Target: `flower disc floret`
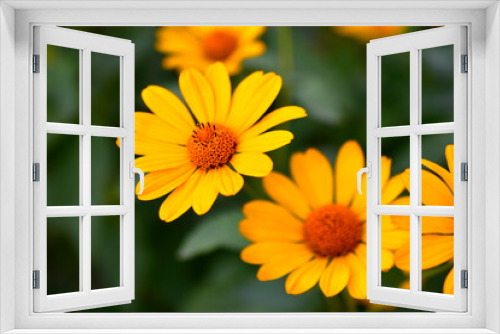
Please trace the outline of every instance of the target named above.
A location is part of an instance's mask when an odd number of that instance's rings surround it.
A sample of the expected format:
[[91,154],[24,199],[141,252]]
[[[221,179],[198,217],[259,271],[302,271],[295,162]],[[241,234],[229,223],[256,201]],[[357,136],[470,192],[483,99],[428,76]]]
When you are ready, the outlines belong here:
[[187,144],[187,148],[191,157],[191,161],[200,169],[214,169],[219,168],[228,163],[236,150],[236,141],[233,135],[229,129],[221,125],[207,124],[202,123],[198,125],[189,139]]
[[362,234],[362,223],[351,209],[343,205],[331,204],[314,210],[308,217],[304,225],[304,241],[307,246],[318,255],[332,257],[341,255],[345,255],[355,249],[361,240]]
[[238,38],[233,34],[229,32],[225,31],[215,31],[205,37],[203,41],[203,51],[205,56],[215,61],[223,61],[230,57],[231,55],[236,49],[238,45]]

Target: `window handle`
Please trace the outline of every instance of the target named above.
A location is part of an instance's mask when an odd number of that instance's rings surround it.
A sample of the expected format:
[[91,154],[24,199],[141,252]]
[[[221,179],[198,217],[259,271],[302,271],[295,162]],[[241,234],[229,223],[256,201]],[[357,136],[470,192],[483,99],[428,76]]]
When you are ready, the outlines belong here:
[[135,173],[139,174],[140,178],[140,190],[139,194],[142,194],[144,189],[144,172],[139,168],[134,167],[134,161],[130,162],[130,177],[133,178]]
[[367,167],[363,168],[360,169],[357,174],[357,187],[359,194],[362,194],[361,185],[362,174],[365,173],[367,173],[367,177],[370,178],[371,178],[371,162],[367,162]]

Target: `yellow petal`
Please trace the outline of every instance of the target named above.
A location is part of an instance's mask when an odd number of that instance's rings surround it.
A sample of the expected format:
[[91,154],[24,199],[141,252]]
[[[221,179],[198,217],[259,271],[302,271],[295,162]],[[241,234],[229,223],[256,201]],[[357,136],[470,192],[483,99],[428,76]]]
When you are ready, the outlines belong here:
[[239,142],[244,142],[244,141],[255,137],[266,131],[271,128],[288,121],[301,118],[308,116],[307,115],[306,111],[302,108],[294,106],[289,106],[280,108],[270,113],[265,116],[257,123],[241,134],[241,135],[238,139]]
[[218,174],[218,189],[221,194],[225,196],[232,196],[238,193],[242,188],[244,184],[244,180],[242,176],[234,171],[226,165],[225,165],[217,170]]
[[218,194],[218,175],[217,171],[213,170],[208,170],[208,172],[204,173],[201,178],[196,188],[192,203],[193,210],[199,215],[204,214],[209,211],[216,199]]
[[277,222],[269,219],[265,220],[257,220],[248,218],[241,221],[239,225],[239,229],[242,235],[249,240],[255,242],[268,242],[277,241],[275,242],[283,241],[294,242],[303,240],[303,224],[301,223],[296,224],[294,220]]
[[248,81],[244,80],[237,88],[233,96],[230,114],[228,118],[227,126],[232,129],[234,133],[237,137],[256,122],[266,111],[271,105],[277,96],[281,88],[282,82],[282,78],[274,73],[268,73],[263,76],[261,72],[257,72],[257,75]]
[[136,188],[136,192],[138,199],[146,201],[155,199],[167,194],[177,187],[185,182],[193,173],[197,167],[189,164],[175,168],[166,170],[150,172],[145,176],[144,183],[144,190],[142,194],[139,194],[140,188],[140,184],[138,183]]
[[230,161],[231,164],[238,173],[245,175],[257,177],[263,177],[268,175],[272,171],[273,165],[272,161],[266,154],[258,152],[245,152],[241,153],[234,154]]
[[218,62],[208,67],[206,77],[211,86],[214,93],[215,103],[215,118],[214,122],[218,124],[224,124],[227,118],[229,112],[231,97],[231,84],[229,76],[226,69],[222,63]]
[[187,164],[191,164],[191,158],[189,152],[184,148],[186,147],[178,147],[182,149],[177,152],[159,153],[151,154],[141,157],[137,158],[135,161],[135,167],[140,168],[143,172],[147,172],[175,168]]
[[389,179],[391,170],[391,159],[385,156],[382,156],[381,159],[381,189],[385,189],[384,188],[386,184]]
[[[141,136],[144,138],[148,138],[157,142],[164,142],[185,145],[192,133],[191,129],[188,131],[180,130],[171,126],[166,123],[159,117],[151,113],[139,112],[134,113],[135,119],[135,127],[136,137]],[[137,137],[136,139],[136,145],[140,145]],[[136,147],[136,152],[139,149]]]
[[265,133],[253,138],[239,143],[236,149],[239,152],[266,152],[278,149],[279,148],[290,143],[293,138],[293,134],[291,132],[282,130],[278,130]]
[[194,115],[199,123],[203,123],[214,122],[215,118],[215,107],[214,94],[210,85],[206,78],[196,69],[189,69],[181,72],[179,83],[182,94]]
[[440,177],[441,177],[451,190],[454,191],[454,182],[452,174],[448,171],[439,165],[425,159],[422,159],[422,165],[423,165],[428,168],[435,173]]
[[392,267],[394,264],[394,256],[392,252],[388,250],[384,249],[382,249],[381,252],[381,270],[383,271],[387,271],[392,268]]
[[405,185],[402,178],[401,174],[399,174],[391,178],[386,182],[384,187],[382,189],[382,205],[390,205],[405,189]]
[[454,234],[454,218],[450,217],[422,217],[422,233],[426,234],[427,233]]
[[264,281],[273,280],[280,278],[308,262],[314,255],[307,249],[296,253],[292,253],[284,254],[279,257],[273,257],[273,260],[265,263],[261,266],[257,273],[257,277],[260,281]]
[[390,250],[396,250],[403,246],[405,244],[409,242],[409,239],[410,235],[408,231],[400,230],[393,230],[391,231],[382,231],[382,237],[381,235],[382,243],[382,248]]
[[454,236],[424,235],[422,238],[422,269],[428,269],[439,265],[450,260],[454,258]]
[[396,267],[400,269],[405,271],[409,271],[410,269],[410,242],[408,242],[398,249],[396,251],[394,254],[394,259]]
[[[428,269],[439,265],[449,260],[453,259],[453,236],[425,235],[421,239],[422,245],[422,269]],[[408,243],[395,252],[395,260],[396,266],[402,270],[409,271],[410,269],[410,247]]]
[[291,273],[288,277],[286,281],[285,286],[287,293],[295,295],[303,293],[314,287],[319,280],[324,271],[328,261],[327,257],[317,257],[306,264],[302,265]]
[[306,198],[304,195],[290,179],[280,173],[274,172],[264,178],[263,182],[264,188],[269,196],[275,201],[302,219],[306,219],[310,212],[310,208]]
[[448,169],[452,175],[453,177],[454,173],[454,145],[447,145],[446,149],[445,150],[445,154],[448,166]]
[[358,299],[365,299],[366,297],[367,280],[366,273],[366,259],[360,257],[356,254],[352,252],[346,255],[346,260],[349,266],[350,271],[350,275],[348,285],[348,289],[349,293],[353,298]]
[[264,243],[258,243],[252,244],[243,249],[240,256],[244,262],[252,264],[263,264],[269,262],[274,262],[288,255],[291,257],[297,256],[305,253],[308,257],[304,262],[309,260],[314,254],[303,244],[299,243],[277,242],[266,242]]
[[288,210],[281,206],[269,201],[263,200],[254,200],[244,205],[243,210],[245,216],[254,220],[260,220],[278,222],[282,222],[284,221],[289,222],[297,226],[303,226],[303,223],[294,216]]
[[198,169],[185,183],[175,189],[166,199],[161,205],[159,214],[161,219],[167,222],[170,222],[176,219],[183,214],[192,206],[192,202],[195,191],[198,184],[204,172]]
[[245,26],[241,31],[239,36],[240,40],[245,41],[250,41],[255,39],[259,37],[266,31],[266,27],[264,26]]
[[251,94],[254,94],[263,76],[263,71],[256,71],[251,74],[241,81],[236,88],[233,94],[231,104],[230,111],[225,125],[234,130],[241,124],[244,122],[244,111],[246,107],[249,103],[249,99],[251,98]]
[[443,288],[443,293],[445,294],[449,294],[453,295],[454,293],[454,269],[453,267],[446,277]]
[[[453,195],[448,187],[441,179],[430,172],[422,169],[422,181],[422,202],[424,205],[441,206],[454,206],[454,199]],[[406,171],[402,173],[402,179],[404,183],[406,188],[410,191],[410,172],[408,168]]]
[[342,145],[338,153],[335,168],[336,199],[336,203],[348,206],[355,195],[357,191],[357,173],[361,168],[365,167],[364,155],[359,145],[356,141],[350,140]]
[[290,165],[291,173],[295,182],[307,198],[312,207],[316,208],[333,203],[333,173],[331,164],[328,160],[322,153],[315,149],[308,149],[304,154],[300,153],[295,153],[292,157]]
[[[145,136],[140,133],[135,133],[135,155],[143,155],[161,153],[165,148],[165,144],[172,144]],[[176,143],[172,145],[177,145]]]
[[399,229],[406,231],[409,231],[410,229],[410,217],[408,216],[390,216],[391,223]]
[[[189,133],[194,129],[195,125],[190,113],[180,99],[168,90],[160,86],[150,85],[143,90],[141,94],[144,102],[152,112],[160,118],[164,122],[170,126],[180,131]],[[136,126],[136,132],[137,130],[137,124]]]
[[349,267],[344,257],[335,257],[324,271],[320,279],[320,287],[322,291],[326,297],[331,297],[336,295],[344,289],[347,284],[349,280],[349,276],[350,272]]

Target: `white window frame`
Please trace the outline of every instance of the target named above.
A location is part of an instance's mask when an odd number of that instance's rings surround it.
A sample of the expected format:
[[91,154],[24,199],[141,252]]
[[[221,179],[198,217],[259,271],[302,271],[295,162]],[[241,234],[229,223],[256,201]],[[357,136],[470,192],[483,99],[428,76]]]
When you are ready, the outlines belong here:
[[[250,332],[273,333],[288,331],[292,333],[338,333],[348,329],[350,333],[494,333],[500,331],[500,261],[500,227],[500,176],[497,169],[500,164],[500,97],[500,13],[497,1],[370,1],[283,1],[207,2],[103,1],[56,2],[52,1],[7,1],[0,2],[0,108],[0,293],[0,331],[16,333],[60,332],[75,333],[82,329],[87,333],[121,332],[126,328],[128,333],[219,333]],[[384,313],[330,314],[324,313],[278,314],[156,314],[152,313],[128,314],[89,313],[83,314],[34,314],[31,284],[32,256],[32,184],[31,180],[32,132],[31,76],[29,71],[31,62],[32,28],[34,24],[75,25],[147,25],[410,25],[467,25],[469,29],[470,86],[468,131],[471,135],[467,146],[470,154],[468,219],[471,242],[468,248],[469,287],[468,292],[469,308],[467,313]]]
[[[371,302],[434,311],[454,311],[463,312],[467,310],[467,290],[461,287],[461,270],[467,270],[467,240],[466,236],[467,218],[467,182],[461,180],[460,163],[467,163],[467,134],[466,127],[467,105],[467,73],[462,73],[462,55],[467,55],[466,27],[458,25],[438,28],[374,40],[367,44],[367,163],[371,168],[372,177],[367,180],[367,297]],[[454,291],[452,295],[422,291],[422,269],[421,226],[420,219],[425,216],[435,216],[454,217]],[[422,50],[434,48],[447,45],[453,45],[452,67],[453,71],[453,121],[444,123],[422,124]],[[422,135],[452,134],[454,141],[454,206],[422,206],[422,186],[421,182],[422,168]],[[399,289],[382,285],[381,274],[381,215],[401,215],[408,216],[410,223],[410,289]],[[408,53],[410,69],[409,116],[409,124],[398,126],[382,126],[383,114],[381,100],[382,57],[403,52]],[[409,159],[411,191],[409,205],[384,205],[381,201],[381,163],[382,139],[393,137],[408,139],[410,146]]]
[[[34,245],[33,268],[39,272],[38,289],[34,289],[34,312],[70,311],[129,303],[134,299],[134,255],[135,192],[134,175],[132,171],[135,157],[134,102],[134,44],[126,40],[57,27],[45,26],[34,26],[34,53],[39,56],[39,72],[33,75],[34,93],[33,99],[34,121],[34,162],[39,164],[39,181],[33,184],[34,216]],[[71,124],[47,122],[47,45],[71,48],[79,53],[79,124]],[[79,230],[79,291],[47,295],[47,217],[69,217],[78,218]],[[69,206],[47,206],[47,134],[77,135],[79,139],[79,205]],[[117,57],[120,64],[119,126],[113,127],[92,125],[91,114],[91,63],[92,53],[108,54]],[[92,289],[91,278],[91,234],[93,216],[119,216],[119,286],[100,289]],[[116,205],[92,205],[91,194],[91,139],[105,137],[113,140],[120,137],[119,167],[116,171],[120,186],[120,203]]]

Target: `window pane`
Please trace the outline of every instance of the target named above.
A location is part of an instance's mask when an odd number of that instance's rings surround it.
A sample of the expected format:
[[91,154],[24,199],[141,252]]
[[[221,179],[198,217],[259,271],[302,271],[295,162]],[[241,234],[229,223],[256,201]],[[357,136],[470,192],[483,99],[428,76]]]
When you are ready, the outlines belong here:
[[422,258],[421,262],[422,268],[422,291],[440,293],[453,294],[453,271],[454,249],[454,217],[421,217],[422,236],[421,243],[421,250]]
[[422,112],[422,123],[430,123],[453,122],[454,102],[454,75],[453,71],[454,67],[453,56],[454,49],[452,45],[434,48],[421,50],[421,58]]
[[120,149],[116,143],[116,138],[102,137],[92,137],[91,140],[91,200],[92,205],[119,205],[120,203],[120,155]]
[[[380,174],[381,184],[381,193],[382,205],[409,205],[409,175],[409,169],[410,141],[409,137],[390,137],[381,139],[381,153],[382,153]],[[403,175],[404,187],[400,188],[396,187],[392,179],[396,177],[401,177],[401,172]]]
[[79,217],[67,217],[63,218],[47,218],[47,294],[53,294],[66,293],[79,291]]
[[79,124],[80,120],[79,113],[79,94],[80,89],[79,85],[80,59],[80,50],[50,45],[47,45],[47,122],[53,122]]
[[381,56],[381,119],[383,127],[392,126],[410,125],[410,52],[403,53]]
[[421,173],[422,205],[441,206],[454,206],[454,182],[453,153],[454,148],[453,144],[454,134],[440,134],[438,135],[425,135],[421,137],[422,147],[422,171]]
[[80,205],[79,192],[79,154],[80,141],[79,136],[73,135],[47,134],[47,206],[61,206]]
[[91,115],[91,121],[92,125],[120,127],[120,57],[100,53],[92,52],[91,57],[91,93],[92,99],[91,106],[92,110]]
[[[410,236],[409,229],[409,216],[396,216],[382,215],[380,220],[381,250],[381,286],[410,290],[409,264]],[[394,266],[390,268],[392,261],[394,258]]]
[[92,223],[91,230],[91,289],[97,289],[115,287],[120,287],[120,216],[93,216],[91,219]]

